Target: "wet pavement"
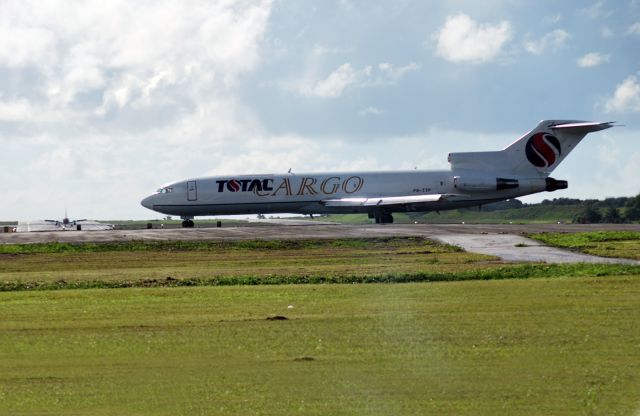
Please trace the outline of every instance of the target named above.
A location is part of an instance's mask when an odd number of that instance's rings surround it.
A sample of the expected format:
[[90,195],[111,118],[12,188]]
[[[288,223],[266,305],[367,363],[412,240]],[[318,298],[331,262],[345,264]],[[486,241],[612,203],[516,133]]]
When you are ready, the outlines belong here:
[[495,256],[504,261],[513,262],[535,262],[558,263],[606,263],[629,264],[640,264],[640,261],[634,260],[598,257],[547,246],[539,242],[520,235],[504,234],[443,234],[433,239],[449,244],[461,247],[466,251]]

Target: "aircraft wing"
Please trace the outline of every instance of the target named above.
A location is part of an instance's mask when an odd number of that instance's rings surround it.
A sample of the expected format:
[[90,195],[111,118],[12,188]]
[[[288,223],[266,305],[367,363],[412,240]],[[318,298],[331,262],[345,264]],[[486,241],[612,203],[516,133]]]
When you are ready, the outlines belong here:
[[462,195],[452,194],[431,194],[429,195],[415,195],[401,196],[379,197],[374,197],[346,198],[322,200],[321,203],[326,206],[333,207],[366,206],[372,206],[409,205],[418,204],[422,205],[430,203],[435,203],[447,199],[456,197]]

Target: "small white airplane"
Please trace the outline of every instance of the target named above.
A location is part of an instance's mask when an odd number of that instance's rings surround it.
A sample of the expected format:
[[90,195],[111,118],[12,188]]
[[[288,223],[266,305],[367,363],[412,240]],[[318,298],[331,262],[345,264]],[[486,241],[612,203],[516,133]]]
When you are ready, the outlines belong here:
[[366,213],[378,223],[393,223],[392,212],[435,211],[475,206],[545,191],[550,192],[568,187],[567,181],[550,178],[550,174],[587,134],[613,127],[613,122],[593,122],[570,120],[543,120],[532,130],[501,151],[449,153],[450,170],[426,171],[362,172],[263,174],[196,178],[169,183],[141,201],[144,207],[164,214],[181,216],[183,227],[194,227],[194,216],[213,215],[287,213],[311,214],[338,213]]
[[93,220],[82,219],[74,220],[69,220],[66,208],[65,211],[65,217],[61,220],[51,220],[47,219],[43,220],[27,221],[19,221],[15,231],[18,232],[35,232],[58,231],[97,231],[114,230],[115,226],[112,224],[101,223]]

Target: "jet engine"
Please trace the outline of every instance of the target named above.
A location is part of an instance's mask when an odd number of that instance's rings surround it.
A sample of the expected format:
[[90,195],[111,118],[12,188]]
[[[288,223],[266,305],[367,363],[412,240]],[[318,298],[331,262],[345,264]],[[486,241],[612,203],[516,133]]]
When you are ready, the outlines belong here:
[[454,176],[454,188],[467,192],[477,192],[498,191],[518,188],[527,192],[536,192],[545,191],[552,192],[561,189],[566,189],[568,186],[568,182],[564,180],[557,180],[551,177],[543,178],[520,179],[500,178],[485,178],[458,176]]
[[492,191],[519,188],[519,183],[517,179],[497,178],[485,178],[467,177],[455,176],[453,181],[455,189],[458,189],[469,192],[479,192]]

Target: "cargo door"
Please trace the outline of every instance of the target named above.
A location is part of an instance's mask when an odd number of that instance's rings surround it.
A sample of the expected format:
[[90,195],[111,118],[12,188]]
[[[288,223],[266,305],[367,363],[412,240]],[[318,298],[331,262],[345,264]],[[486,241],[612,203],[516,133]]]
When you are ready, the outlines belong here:
[[188,181],[187,184],[187,200],[190,201],[196,201],[197,199],[197,188],[196,181]]

